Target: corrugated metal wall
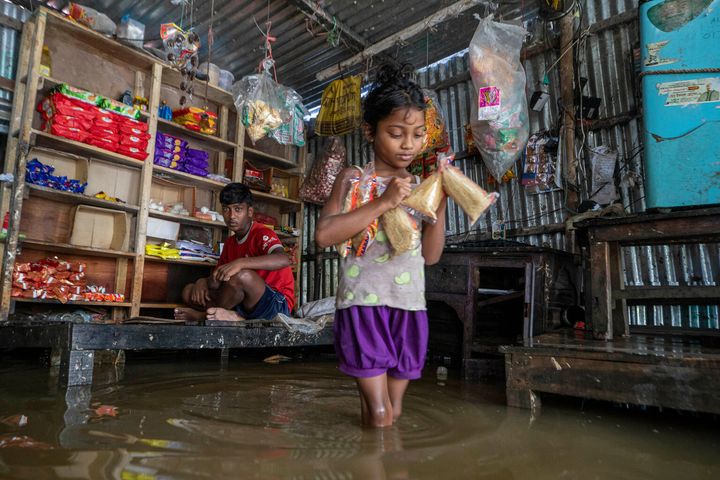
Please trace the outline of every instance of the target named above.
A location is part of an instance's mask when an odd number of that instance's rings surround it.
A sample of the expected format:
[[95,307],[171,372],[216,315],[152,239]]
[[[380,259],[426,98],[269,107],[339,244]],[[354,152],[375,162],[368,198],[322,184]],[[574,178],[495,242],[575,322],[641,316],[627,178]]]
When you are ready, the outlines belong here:
[[[583,95],[602,97],[599,121],[580,138],[584,146],[577,151],[585,161],[581,167],[587,172],[591,169],[587,161],[589,147],[606,146],[618,152],[617,178],[622,203],[628,213],[645,210],[642,162],[641,120],[639,116],[639,93],[632,52],[639,46],[637,14],[638,0],[589,0],[584,3],[582,30],[589,29],[590,35],[576,45],[576,62],[579,66],[579,75],[588,79]],[[497,190],[500,195],[499,204],[470,230],[465,215],[453,204],[448,211],[448,235],[457,240],[467,235],[488,235],[493,221],[500,220],[510,229],[531,229],[535,227],[562,223],[565,217],[564,195],[562,191],[530,195],[517,180],[497,187],[488,185],[488,172],[480,163],[479,157],[471,156],[458,161],[457,165],[470,177],[489,190]],[[701,245],[629,247],[623,250],[626,283],[633,286],[716,285],[720,275],[720,245]],[[468,122],[474,95],[468,73],[468,60],[466,54],[420,71],[419,81],[424,86],[442,85],[436,92],[446,115],[452,145],[456,152],[465,152],[464,125]],[[334,295],[337,280],[337,260],[331,249],[314,254],[312,234],[319,210],[311,205],[306,211],[303,273],[302,302]],[[631,325],[638,326],[700,328],[719,329],[718,306],[671,305],[654,307],[630,306]],[[557,60],[557,50],[539,48],[540,52],[525,59],[528,94],[535,90],[548,72],[550,99],[543,112],[530,112],[531,132],[552,128],[558,122],[559,71],[557,67],[548,70]],[[350,163],[362,165],[369,159],[370,151],[359,132],[344,138]],[[516,236],[516,241],[568,250],[563,233]],[[326,140],[318,137],[309,142],[310,160],[322,155]]]
[[[20,32],[8,26],[0,25],[0,77],[14,81],[20,38]],[[0,134],[7,133],[9,119],[12,106],[12,94],[10,91],[0,88]],[[27,11],[13,4],[0,0],[0,15],[24,22],[28,15]],[[4,148],[1,153],[4,155]]]

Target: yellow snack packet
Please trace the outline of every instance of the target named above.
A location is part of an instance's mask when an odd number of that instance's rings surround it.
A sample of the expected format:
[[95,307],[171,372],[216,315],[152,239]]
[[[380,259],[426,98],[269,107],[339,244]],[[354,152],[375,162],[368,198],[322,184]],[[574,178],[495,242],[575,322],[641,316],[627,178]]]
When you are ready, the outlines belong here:
[[443,199],[443,194],[441,174],[437,172],[431,175],[423,181],[412,192],[403,202],[404,205],[433,220],[437,220],[436,212],[440,205]]
[[446,194],[450,196],[463,210],[468,216],[470,221],[470,225],[474,224],[478,219],[489,207],[495,203],[498,195],[495,193],[488,193],[478,185],[462,173],[457,167],[451,166],[447,166],[442,172],[442,186]]
[[395,207],[381,215],[380,220],[381,221],[386,235],[393,249],[394,254],[398,255],[410,250],[416,245],[420,237],[418,226],[410,214],[400,207]]

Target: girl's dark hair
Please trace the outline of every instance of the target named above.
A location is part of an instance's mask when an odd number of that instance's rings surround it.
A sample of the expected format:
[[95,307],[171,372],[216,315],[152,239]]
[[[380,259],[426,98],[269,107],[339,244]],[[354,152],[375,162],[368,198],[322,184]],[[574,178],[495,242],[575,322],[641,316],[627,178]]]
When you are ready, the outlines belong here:
[[222,205],[240,204],[245,203],[250,208],[253,204],[253,197],[249,187],[240,183],[230,183],[223,188],[220,192],[219,198]]
[[399,67],[384,65],[377,71],[375,83],[366,97],[364,104],[364,119],[370,126],[374,134],[378,122],[389,115],[397,108],[416,108],[424,110],[426,106],[421,88],[408,77],[412,71],[412,65],[404,64]]

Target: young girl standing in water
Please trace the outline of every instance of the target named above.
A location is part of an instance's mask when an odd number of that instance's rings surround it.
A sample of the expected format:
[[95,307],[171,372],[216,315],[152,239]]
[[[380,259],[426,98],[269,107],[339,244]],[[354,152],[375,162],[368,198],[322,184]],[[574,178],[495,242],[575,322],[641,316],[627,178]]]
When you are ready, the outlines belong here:
[[[387,66],[379,71],[376,83],[366,98],[364,106],[365,132],[374,149],[374,172],[368,167],[363,175],[355,168],[344,169],[337,177],[330,197],[324,207],[316,227],[315,240],[321,249],[348,241],[346,256],[341,259],[341,273],[337,294],[337,308],[334,325],[336,350],[341,371],[356,378],[360,395],[362,425],[372,427],[390,426],[401,415],[403,398],[410,379],[419,379],[424,364],[428,338],[428,323],[424,293],[424,266],[436,263],[441,256],[445,240],[445,219],[446,201],[441,202],[435,224],[418,224],[418,240],[409,251],[395,255],[385,233],[381,215],[398,206],[411,192],[411,185],[418,182],[406,169],[422,148],[425,133],[424,98],[421,89],[400,71]],[[346,201],[346,196],[359,192],[372,192],[359,201]],[[386,186],[382,194],[374,193],[381,191],[380,185]]]

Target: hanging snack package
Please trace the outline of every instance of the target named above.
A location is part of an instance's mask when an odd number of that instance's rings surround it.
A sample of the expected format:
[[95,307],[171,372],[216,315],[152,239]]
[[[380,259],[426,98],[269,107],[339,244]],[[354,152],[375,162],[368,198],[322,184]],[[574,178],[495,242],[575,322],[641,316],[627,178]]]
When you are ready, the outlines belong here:
[[380,220],[388,240],[392,247],[395,255],[399,255],[414,248],[419,244],[420,236],[420,231],[418,223],[413,216],[401,207],[396,207],[387,211],[381,215]]
[[481,20],[469,46],[470,71],[478,102],[472,104],[471,126],[473,138],[486,166],[495,178],[502,178],[522,153],[529,134],[529,125],[527,103],[525,91],[526,76],[520,58],[520,52],[527,33],[522,27],[510,24],[493,21],[491,15]]
[[289,119],[278,128],[272,131],[269,136],[274,139],[279,143],[285,145],[293,145],[301,147],[305,145],[305,138],[304,117],[309,113],[302,103],[302,97],[293,89],[282,85],[278,85],[278,90],[283,101],[283,110],[289,113]]
[[265,59],[262,64],[262,71],[258,74],[249,75],[244,77],[233,86],[233,93],[237,110],[241,113],[241,119],[253,144],[273,131],[290,119],[289,113],[283,109],[283,102],[279,86],[272,78],[270,72],[274,62],[270,59]]
[[300,199],[307,202],[323,205],[329,197],[337,175],[346,166],[346,150],[339,137],[331,137],[330,143],[326,149],[321,159],[316,160],[313,164],[310,172],[300,188]]
[[361,76],[351,76],[335,80],[328,85],[323,92],[321,100],[321,106],[315,124],[315,132],[321,136],[344,135],[355,130],[360,126],[362,121],[361,98]]
[[411,193],[402,203],[405,206],[410,208],[416,212],[434,221],[438,219],[436,213],[443,199],[443,194],[441,173],[435,172],[427,178],[418,186]]
[[[470,221],[470,225],[473,225],[488,208],[494,204],[499,195],[495,192],[491,193],[487,192],[466,176],[456,167],[448,165],[442,170],[442,185],[445,193],[453,199],[468,216]],[[447,157],[441,156],[440,161],[447,161]]]

